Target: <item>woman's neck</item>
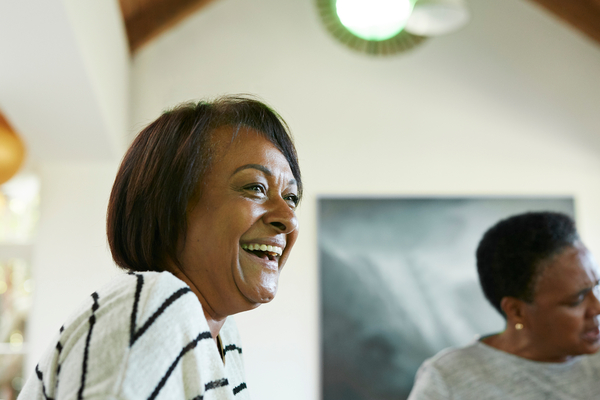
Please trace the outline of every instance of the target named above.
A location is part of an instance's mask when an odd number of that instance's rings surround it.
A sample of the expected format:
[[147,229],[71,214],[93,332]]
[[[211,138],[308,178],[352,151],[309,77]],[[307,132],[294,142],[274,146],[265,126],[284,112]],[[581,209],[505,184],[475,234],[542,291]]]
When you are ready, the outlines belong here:
[[218,346],[217,338],[221,329],[225,322],[227,317],[219,317],[202,294],[185,273],[178,268],[174,268],[172,272],[175,276],[186,283],[199,300],[213,339]]

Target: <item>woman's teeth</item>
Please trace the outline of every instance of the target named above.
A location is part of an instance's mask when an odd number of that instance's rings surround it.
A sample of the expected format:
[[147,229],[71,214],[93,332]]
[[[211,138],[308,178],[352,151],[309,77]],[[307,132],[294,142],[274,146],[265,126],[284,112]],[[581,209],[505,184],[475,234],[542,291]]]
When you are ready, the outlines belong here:
[[272,253],[277,256],[281,256],[283,249],[277,246],[274,246],[262,244],[242,244],[241,246],[244,250],[255,251],[259,251]]

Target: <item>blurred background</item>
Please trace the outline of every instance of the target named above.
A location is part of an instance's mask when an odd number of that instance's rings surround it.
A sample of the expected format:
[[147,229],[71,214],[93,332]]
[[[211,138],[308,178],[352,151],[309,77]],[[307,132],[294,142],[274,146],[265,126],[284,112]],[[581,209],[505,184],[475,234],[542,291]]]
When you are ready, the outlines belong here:
[[[321,399],[317,201],[318,196],[555,196],[572,198],[581,235],[594,253],[600,254],[600,7],[597,0],[562,2],[547,0],[461,0],[463,13],[454,29],[442,32],[409,19],[406,28],[385,37],[356,37],[358,30],[351,20],[344,29],[331,11],[335,1],[309,0],[1,0],[0,9],[0,150],[0,221],[0,399],[12,399],[74,306],[118,272],[112,263],[105,237],[105,214],[110,189],[121,157],[136,133],[165,109],[182,102],[231,93],[254,93],[273,106],[291,126],[296,142],[307,191],[298,214],[302,233],[282,275],[278,296],[272,303],[236,317],[243,339],[248,385],[255,399]],[[429,0],[410,1],[414,12]]]
[[564,197],[434,197],[369,197],[327,196],[318,200],[318,229],[320,284],[321,379],[323,400],[406,400],[412,388],[416,372],[425,359],[432,357],[444,348],[469,345],[477,338],[504,331],[505,321],[486,299],[480,286],[476,268],[476,248],[485,231],[500,220],[512,215],[535,211],[554,211],[574,216],[573,199]]

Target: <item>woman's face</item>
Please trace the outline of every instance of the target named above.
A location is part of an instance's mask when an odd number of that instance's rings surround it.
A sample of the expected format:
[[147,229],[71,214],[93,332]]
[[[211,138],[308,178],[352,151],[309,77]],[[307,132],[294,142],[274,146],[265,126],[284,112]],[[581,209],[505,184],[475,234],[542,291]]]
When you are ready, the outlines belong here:
[[188,214],[187,237],[180,258],[183,268],[183,272],[200,294],[200,299],[204,307],[209,307],[214,315],[223,317],[253,308],[274,298],[277,290],[279,274],[285,263],[297,238],[298,228],[295,210],[298,200],[298,187],[286,158],[271,142],[254,130],[242,128],[232,141],[232,127],[223,127],[214,131],[212,144],[216,147],[213,164],[201,184],[201,194],[198,203],[192,206]]
[[524,324],[536,346],[548,361],[563,361],[570,356],[596,353],[600,348],[599,316],[600,307],[598,286],[600,275],[597,265],[590,252],[580,242],[574,246],[569,247],[548,261],[538,279],[533,302],[525,306]]

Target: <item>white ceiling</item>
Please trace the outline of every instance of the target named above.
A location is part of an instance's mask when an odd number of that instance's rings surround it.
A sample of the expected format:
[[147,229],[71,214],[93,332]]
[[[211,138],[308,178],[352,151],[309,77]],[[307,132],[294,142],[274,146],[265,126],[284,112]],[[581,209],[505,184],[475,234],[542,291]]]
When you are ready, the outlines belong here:
[[120,158],[125,140],[128,120],[129,68],[129,56],[117,1],[70,0],[5,0],[0,3],[0,109],[25,140],[29,154],[30,162],[66,160],[104,160]]
[[[120,158],[127,139],[128,127],[133,124],[138,128],[139,116],[129,114],[129,81],[131,69],[122,17],[117,1],[73,0],[5,0],[0,3],[0,109],[25,139],[31,159],[36,161],[57,160],[103,160]],[[452,36],[455,42],[465,38],[480,49],[481,58],[493,62],[494,68],[513,68],[521,77],[547,94],[549,101],[571,115],[581,125],[580,134],[588,136],[587,140],[596,141],[598,116],[597,105],[589,102],[598,88],[597,82],[583,87],[577,75],[591,76],[599,53],[589,40],[581,37],[582,46],[570,46],[571,37],[579,35],[566,29],[549,31],[532,25],[524,34],[522,28],[531,22],[526,12],[511,15],[513,27],[499,24],[508,18],[496,14],[501,8],[488,7],[482,0],[472,0],[469,4],[477,15],[463,32]],[[184,31],[192,22],[187,22],[162,37],[140,54],[142,59],[178,32]],[[482,70],[475,70],[468,78],[474,83],[479,79],[482,85],[495,85],[487,80]],[[221,65],[214,70],[215,63],[203,66],[204,77],[208,72],[215,79],[220,79],[218,73],[227,65]],[[247,15],[239,16],[229,14],[228,21],[247,20]],[[468,32],[478,29],[487,36],[467,37]],[[453,58],[458,64],[466,41]],[[312,13],[310,26],[317,24],[316,11]],[[319,44],[333,39],[320,35]],[[135,104],[147,102],[146,98],[136,98]],[[198,41],[188,36],[177,40]],[[163,79],[166,84],[172,80],[166,75]],[[217,3],[219,9],[229,2]],[[522,9],[535,10],[529,4]],[[555,48],[548,47],[549,42],[555,42]],[[484,15],[493,9],[494,15]],[[137,74],[144,74],[138,67]],[[564,79],[556,80],[558,74]],[[306,38],[307,43],[315,38]]]

